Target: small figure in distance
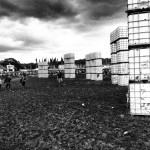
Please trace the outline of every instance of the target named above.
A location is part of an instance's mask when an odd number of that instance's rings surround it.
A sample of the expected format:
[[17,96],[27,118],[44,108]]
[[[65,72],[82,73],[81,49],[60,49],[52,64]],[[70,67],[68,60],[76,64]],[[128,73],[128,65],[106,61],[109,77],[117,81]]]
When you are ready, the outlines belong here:
[[0,89],[1,91],[2,83],[2,77],[0,75]]
[[6,90],[7,90],[8,87],[10,90],[11,85],[10,84],[11,78],[7,73],[6,76],[4,80],[4,82]]
[[59,83],[59,86],[62,81],[62,72],[59,70],[57,74],[57,79]]
[[26,82],[26,75],[27,74],[23,73],[21,78],[20,81],[21,85],[22,83],[22,88],[25,88]]

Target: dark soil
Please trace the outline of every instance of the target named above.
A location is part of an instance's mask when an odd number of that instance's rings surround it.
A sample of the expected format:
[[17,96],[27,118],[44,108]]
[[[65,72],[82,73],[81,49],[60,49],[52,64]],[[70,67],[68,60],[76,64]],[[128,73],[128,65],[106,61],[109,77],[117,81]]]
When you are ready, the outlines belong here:
[[121,87],[116,85],[112,85],[109,80],[101,81],[94,81],[86,80],[80,76],[76,79],[64,79],[63,83],[59,85],[55,77],[51,77],[48,79],[39,79],[36,77],[28,77],[26,89],[22,89],[17,80],[12,82],[12,86],[11,90],[5,91],[3,87],[0,93],[0,150],[89,150],[150,150],[150,118],[143,116],[131,116],[127,107],[126,98],[127,87]]

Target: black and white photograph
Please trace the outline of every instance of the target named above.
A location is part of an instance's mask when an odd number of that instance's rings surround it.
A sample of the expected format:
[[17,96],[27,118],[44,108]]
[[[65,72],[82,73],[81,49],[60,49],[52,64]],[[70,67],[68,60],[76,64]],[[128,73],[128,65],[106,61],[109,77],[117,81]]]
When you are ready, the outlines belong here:
[[0,0],[0,150],[150,150],[150,0]]

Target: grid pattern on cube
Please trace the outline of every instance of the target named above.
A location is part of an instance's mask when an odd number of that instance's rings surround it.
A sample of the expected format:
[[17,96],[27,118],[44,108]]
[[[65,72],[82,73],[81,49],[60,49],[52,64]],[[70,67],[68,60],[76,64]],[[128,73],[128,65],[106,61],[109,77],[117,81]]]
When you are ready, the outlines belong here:
[[129,61],[128,57],[129,53],[129,51],[121,51],[117,53],[117,60],[118,64],[120,62],[124,63],[122,62],[128,62]]
[[129,88],[130,100],[130,108],[131,114],[144,115],[150,115],[150,90],[149,86],[150,88],[150,83],[145,84],[139,83],[135,83],[137,84],[130,84]]
[[114,64],[112,65],[111,66],[111,74],[118,74],[118,64]]
[[141,9],[145,8],[149,8],[150,6],[150,0],[128,0],[128,10]]
[[48,62],[39,62],[38,65],[38,77],[41,78],[48,78]]
[[118,75],[111,75],[111,80],[112,84],[118,84]]
[[[150,4],[150,0],[128,0],[128,22],[129,42],[129,49],[130,47],[129,54],[129,76],[130,80],[137,81],[133,83],[130,83],[129,87],[130,107],[130,113],[134,115],[150,115],[150,84],[149,82],[145,83],[141,83],[141,80],[150,80],[150,48],[145,48],[144,50],[144,45],[148,46],[150,43],[150,10],[149,12]],[[139,48],[135,49],[131,48],[130,46],[135,46],[134,45]]]
[[140,14],[133,14],[128,16],[128,20],[129,34],[129,45],[145,44],[150,44],[150,13],[142,13]]
[[125,74],[129,74],[129,70],[128,67],[129,69],[129,64],[127,63],[122,63],[117,65],[118,69],[118,74],[122,74],[121,75]]
[[117,51],[117,47],[116,43],[112,43],[111,46],[111,53],[116,53]]
[[[128,85],[129,78],[124,79],[122,75],[125,75],[129,73],[128,66],[128,34],[128,27],[124,26],[125,27],[119,27],[111,33],[110,37],[111,47],[111,71],[112,77],[111,75],[112,84],[117,84],[118,82],[116,80],[120,79],[119,80],[119,85],[124,86]],[[117,53],[116,54],[112,53],[114,52],[114,48],[115,49]],[[116,73],[116,77],[115,75]]]
[[117,51],[124,50],[128,50],[128,39],[119,39],[117,42]]
[[118,85],[123,86],[128,86],[129,84],[129,75],[118,75]]
[[117,54],[112,54],[111,57],[111,63],[117,63]]
[[69,54],[64,54],[64,74],[65,72],[64,77],[67,78],[75,78],[75,57],[74,53],[67,53]]
[[134,49],[129,51],[129,68],[130,76],[130,80],[134,80],[138,81],[147,79],[148,81],[150,78],[150,49],[148,48],[146,49]]
[[95,52],[93,53],[87,54],[86,57],[86,79],[97,80],[95,81],[102,80],[102,64],[101,53],[99,52]]
[[111,43],[115,41],[120,38],[122,38],[126,37],[124,38],[128,37],[128,32],[127,27],[123,26],[122,26],[120,27],[119,27],[113,31],[110,35],[110,41]]

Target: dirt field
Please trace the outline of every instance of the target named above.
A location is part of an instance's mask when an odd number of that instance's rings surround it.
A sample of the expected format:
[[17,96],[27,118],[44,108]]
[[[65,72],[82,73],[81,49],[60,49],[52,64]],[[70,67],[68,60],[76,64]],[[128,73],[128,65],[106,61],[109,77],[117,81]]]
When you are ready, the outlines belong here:
[[74,80],[69,79],[65,79],[60,87],[56,81],[56,77],[52,77],[48,79],[39,79],[36,77],[28,77],[26,89],[22,89],[17,80],[12,81],[12,87],[10,91],[4,91],[4,86],[0,92],[0,150],[88,150],[146,150],[150,149],[150,117],[134,117],[129,115],[126,102],[126,97],[127,87],[122,87],[113,85],[108,81],[104,81],[98,82],[87,80],[81,77]]

